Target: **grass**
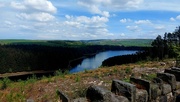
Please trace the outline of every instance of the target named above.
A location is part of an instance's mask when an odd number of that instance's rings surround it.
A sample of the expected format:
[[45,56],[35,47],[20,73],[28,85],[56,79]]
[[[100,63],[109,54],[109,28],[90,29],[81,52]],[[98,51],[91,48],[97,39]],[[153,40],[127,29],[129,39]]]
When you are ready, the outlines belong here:
[[154,39],[124,39],[108,40],[90,40],[80,41],[76,41],[60,40],[56,40],[52,41],[48,40],[33,40],[17,39],[7,39],[3,40],[0,40],[0,44],[4,45],[9,44],[36,44],[40,45],[57,46],[61,46],[61,45],[65,46],[69,45],[67,46],[77,46],[90,45],[88,44],[93,45],[108,45],[123,46],[121,45],[126,46],[151,46],[151,44],[153,40]]

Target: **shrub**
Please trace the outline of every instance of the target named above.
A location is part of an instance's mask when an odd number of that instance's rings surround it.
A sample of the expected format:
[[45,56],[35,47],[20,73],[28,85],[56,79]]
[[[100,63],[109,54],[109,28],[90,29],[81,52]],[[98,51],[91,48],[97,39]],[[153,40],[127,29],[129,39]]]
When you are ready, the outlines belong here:
[[1,85],[0,89],[2,90],[7,88],[8,84],[12,81],[8,78],[6,77],[1,80]]
[[132,73],[132,69],[129,67],[128,66],[125,70],[126,73],[128,74]]

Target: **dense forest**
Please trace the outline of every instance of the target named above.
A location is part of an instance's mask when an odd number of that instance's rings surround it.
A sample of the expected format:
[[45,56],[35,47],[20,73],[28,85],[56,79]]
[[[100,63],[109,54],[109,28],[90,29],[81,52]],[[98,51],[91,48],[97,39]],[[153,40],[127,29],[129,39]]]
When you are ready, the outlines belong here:
[[21,42],[16,41],[13,43],[8,43],[4,41],[0,46],[0,56],[1,60],[0,61],[0,69],[1,67],[0,73],[15,72],[23,71],[27,71],[44,70],[44,71],[51,70],[57,70],[59,69],[64,70],[68,70],[70,67],[67,66],[73,66],[77,64],[78,63],[72,63],[72,65],[69,65],[71,60],[75,60],[74,59],[86,57],[88,55],[107,50],[138,50],[143,48],[141,47],[129,47],[119,46],[99,45],[87,44],[83,42],[79,41],[54,41],[32,42],[24,41],[26,42],[19,41]]

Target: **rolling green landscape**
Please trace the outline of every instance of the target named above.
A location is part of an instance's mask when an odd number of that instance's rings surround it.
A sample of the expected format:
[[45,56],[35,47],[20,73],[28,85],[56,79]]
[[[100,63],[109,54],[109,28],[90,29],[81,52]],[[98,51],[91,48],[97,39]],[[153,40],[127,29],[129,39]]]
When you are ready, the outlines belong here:
[[[41,45],[58,46],[76,46],[85,44],[90,45],[104,45],[121,46],[132,46],[147,47],[151,46],[151,44],[153,40],[154,39],[121,39],[107,40],[109,39],[105,40],[82,40],[78,41],[62,40],[21,40],[16,39],[2,40],[1,38],[0,43],[1,45],[14,44],[36,44]],[[56,43],[53,43],[54,42]]]

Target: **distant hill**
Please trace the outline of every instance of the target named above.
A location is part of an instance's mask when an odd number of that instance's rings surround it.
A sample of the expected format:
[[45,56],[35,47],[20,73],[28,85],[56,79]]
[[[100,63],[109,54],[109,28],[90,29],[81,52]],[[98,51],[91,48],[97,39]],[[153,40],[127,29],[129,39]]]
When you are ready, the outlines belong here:
[[149,46],[147,47],[151,46],[151,44],[153,40],[154,39],[115,39],[113,40],[89,40],[85,43],[99,45],[107,45],[122,46],[140,46],[144,47]]
[[0,40],[0,44],[2,45],[11,44],[36,44],[40,45],[55,46],[74,46],[91,45],[104,45],[121,46],[135,46],[144,47],[148,46],[147,47],[151,46],[151,44],[153,40],[154,39],[114,39],[110,40],[112,39],[108,39],[104,40],[106,39],[92,40],[78,40],[80,41],[76,40],[77,41],[73,40],[31,40],[15,39],[9,39],[5,40]]

